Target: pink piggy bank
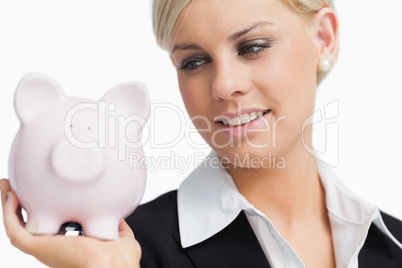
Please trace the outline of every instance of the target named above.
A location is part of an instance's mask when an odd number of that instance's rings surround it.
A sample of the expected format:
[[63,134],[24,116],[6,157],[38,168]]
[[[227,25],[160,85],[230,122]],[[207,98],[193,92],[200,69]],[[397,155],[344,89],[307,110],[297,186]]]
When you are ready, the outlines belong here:
[[56,234],[65,222],[75,222],[81,225],[85,235],[107,240],[118,238],[118,225],[120,220],[128,216],[138,205],[144,193],[146,182],[146,169],[130,162],[130,155],[135,154],[137,159],[144,156],[141,140],[142,129],[146,126],[150,111],[150,102],[148,93],[144,83],[134,82],[121,84],[108,91],[99,101],[65,96],[61,88],[55,80],[47,76],[39,74],[28,74],[22,78],[15,93],[14,102],[15,111],[20,121],[20,128],[14,140],[9,157],[9,178],[11,186],[28,216],[26,227],[33,234]]

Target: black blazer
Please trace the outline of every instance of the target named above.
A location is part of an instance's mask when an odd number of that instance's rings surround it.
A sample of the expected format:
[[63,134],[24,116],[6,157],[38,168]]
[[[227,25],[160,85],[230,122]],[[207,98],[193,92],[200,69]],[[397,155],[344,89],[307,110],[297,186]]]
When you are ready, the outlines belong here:
[[[177,191],[173,191],[159,197],[153,201],[138,207],[126,220],[132,229],[142,248],[141,268],[154,268],[158,267],[169,268],[188,268],[192,267],[205,268],[241,268],[270,267],[261,247],[246,217],[243,212],[226,228],[212,237],[196,245],[183,249],[180,242],[177,208]],[[402,250],[376,227],[372,225],[365,243],[359,255],[359,268],[402,268]],[[402,222],[382,212],[383,220],[390,231],[398,240],[402,242]]]

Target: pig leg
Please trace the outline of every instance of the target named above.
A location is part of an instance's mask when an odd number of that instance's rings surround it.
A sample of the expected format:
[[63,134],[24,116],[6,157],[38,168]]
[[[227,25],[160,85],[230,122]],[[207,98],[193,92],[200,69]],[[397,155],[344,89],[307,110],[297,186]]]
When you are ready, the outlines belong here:
[[34,234],[57,234],[62,223],[58,220],[53,217],[49,216],[42,215],[36,214],[29,214],[28,212],[28,220],[25,227],[28,231]]
[[108,218],[100,218],[96,219],[93,219],[90,221],[83,224],[83,231],[85,236],[95,237],[96,238],[104,240],[114,240],[119,238],[118,226],[119,222],[119,221],[114,219]]

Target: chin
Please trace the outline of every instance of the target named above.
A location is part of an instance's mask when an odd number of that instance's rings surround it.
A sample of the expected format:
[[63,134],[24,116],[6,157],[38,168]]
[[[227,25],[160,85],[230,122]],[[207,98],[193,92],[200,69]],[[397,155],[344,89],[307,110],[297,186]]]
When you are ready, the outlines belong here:
[[258,168],[277,169],[281,169],[286,167],[286,159],[282,155],[278,147],[274,148],[255,148],[248,146],[242,146],[239,147],[213,148],[222,159],[234,167],[239,168]]

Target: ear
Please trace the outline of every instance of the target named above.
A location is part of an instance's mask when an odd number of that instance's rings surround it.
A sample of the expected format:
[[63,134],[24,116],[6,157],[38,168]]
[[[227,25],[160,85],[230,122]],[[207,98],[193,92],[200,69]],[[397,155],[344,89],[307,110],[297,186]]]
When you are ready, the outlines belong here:
[[125,113],[126,116],[135,115],[141,116],[144,120],[144,122],[140,122],[143,128],[148,119],[150,112],[150,100],[146,85],[140,82],[128,82],[116,86],[107,92],[101,99],[105,101],[109,104],[115,104],[118,109]]
[[331,64],[335,61],[338,51],[338,20],[334,10],[329,7],[324,7],[317,12],[314,23],[316,31],[316,37],[318,45],[319,52],[318,56],[317,69],[319,60],[328,60]]
[[42,110],[45,105],[50,102],[58,101],[62,101],[65,97],[64,93],[58,83],[52,78],[48,76],[42,74],[36,73],[31,73],[24,76],[20,81],[17,87],[14,97],[14,106],[15,110],[20,122],[26,122],[30,120],[38,111]]

